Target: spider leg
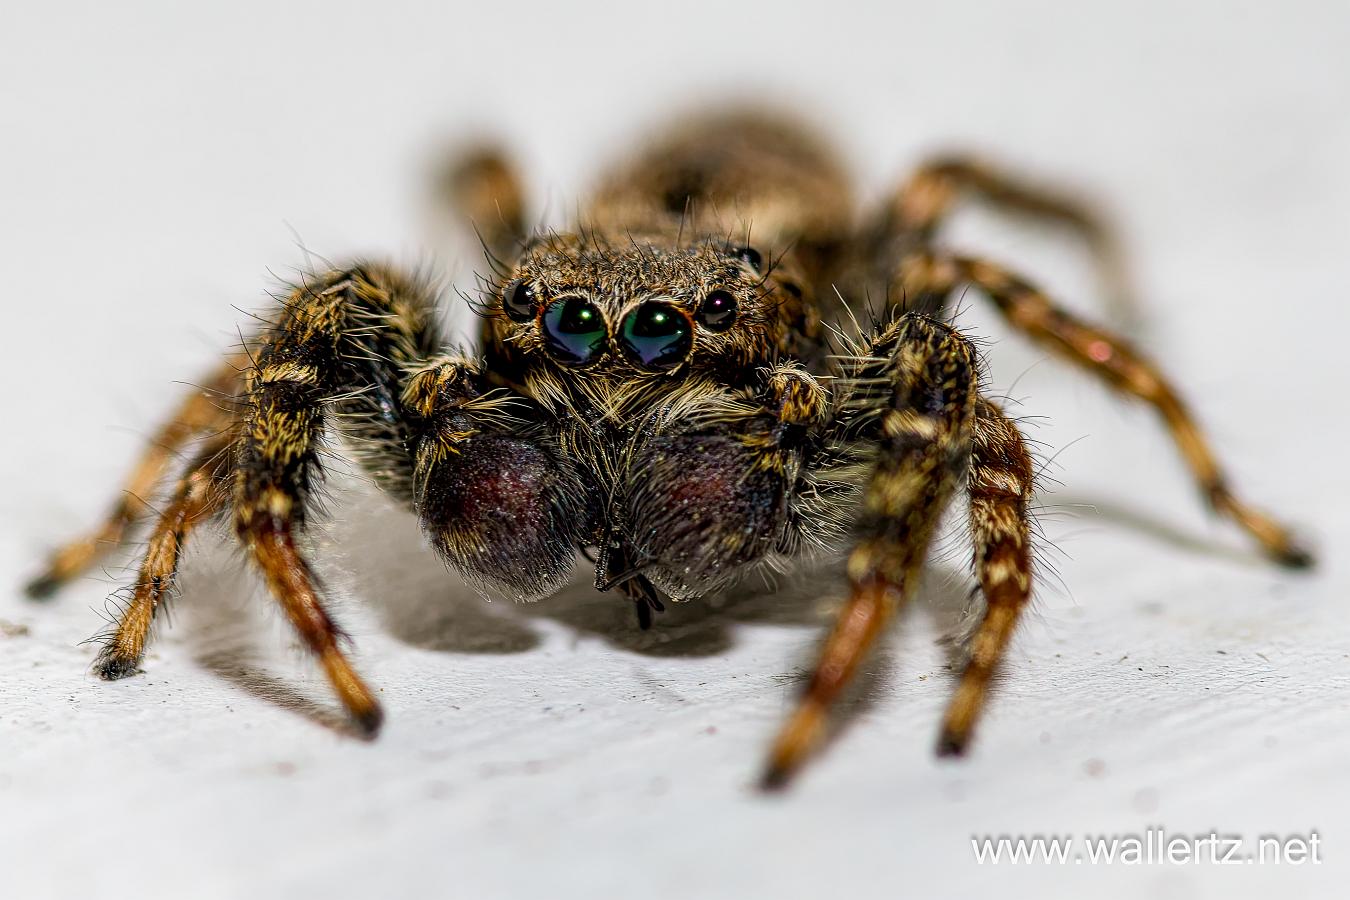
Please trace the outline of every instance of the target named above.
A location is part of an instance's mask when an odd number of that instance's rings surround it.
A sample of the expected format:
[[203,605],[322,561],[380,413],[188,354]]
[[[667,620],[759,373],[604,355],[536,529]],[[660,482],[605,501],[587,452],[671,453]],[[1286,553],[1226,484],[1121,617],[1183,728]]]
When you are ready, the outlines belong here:
[[1115,389],[1145,401],[1160,415],[1172,438],[1212,508],[1245,529],[1274,561],[1290,567],[1309,567],[1314,560],[1309,552],[1297,544],[1289,532],[1266,514],[1237,498],[1197,423],[1163,372],[1120,337],[1087,323],[1055,305],[1044,293],[1007,271],[983,260],[924,252],[911,255],[900,265],[904,290],[948,295],[960,284],[973,284],[989,297],[1008,323],[1037,343],[1085,369]]
[[969,521],[974,543],[974,565],[986,603],[986,611],[972,639],[969,659],[944,719],[937,749],[940,755],[959,755],[965,751],[987,696],[987,687],[1030,597],[1032,584],[1029,503],[1035,474],[1032,459],[1015,424],[995,404],[982,397],[977,400],[971,463],[968,477]]
[[202,385],[183,400],[174,415],[164,423],[150,440],[125,483],[121,496],[98,527],[60,547],[50,555],[44,571],[25,586],[26,595],[35,599],[48,598],[122,544],[131,525],[148,510],[147,499],[154,493],[175,455],[188,441],[206,431],[227,429],[230,421],[229,402],[237,392],[247,357],[240,355],[230,359],[212,374]]
[[958,155],[939,156],[923,164],[898,190],[880,218],[873,234],[880,239],[878,261],[887,268],[898,258],[896,243],[904,250],[929,245],[963,199],[971,198],[995,209],[1028,219],[1037,219],[1058,225],[1080,236],[1095,259],[1114,318],[1125,323],[1138,320],[1141,311],[1128,276],[1118,236],[1091,204],[1069,193],[1023,179],[980,160]]
[[383,267],[368,265],[330,273],[296,288],[278,320],[260,342],[256,365],[248,375],[234,463],[233,504],[235,532],[294,628],[320,664],[343,704],[363,731],[374,735],[382,720],[381,707],[340,648],[341,633],[323,606],[312,570],[295,545],[316,483],[323,475],[320,459],[325,432],[331,421],[352,439],[353,453],[381,487],[398,497],[411,494],[412,464],[408,451],[409,427],[399,402],[405,370],[424,359],[428,348],[439,344],[425,288]]
[[493,263],[508,262],[515,257],[527,233],[525,191],[517,172],[501,152],[489,145],[469,149],[453,159],[443,172],[440,181],[441,195],[448,206],[471,221]]
[[223,508],[227,495],[222,486],[228,467],[229,434],[221,433],[209,439],[180,478],[167,504],[155,522],[130,601],[122,611],[117,626],[107,639],[95,663],[95,669],[101,677],[111,680],[135,674],[143,657],[154,616],[175,585],[181,557],[190,536],[199,524]]
[[780,788],[801,765],[824,731],[828,709],[841,693],[886,622],[913,593],[937,521],[968,466],[978,367],[972,347],[953,329],[923,317],[910,314],[892,323],[871,345],[874,366],[855,374],[859,382],[889,381],[889,390],[865,421],[871,425],[877,460],[864,496],[858,540],[847,561],[849,593],[800,702],[773,745],[762,786]]

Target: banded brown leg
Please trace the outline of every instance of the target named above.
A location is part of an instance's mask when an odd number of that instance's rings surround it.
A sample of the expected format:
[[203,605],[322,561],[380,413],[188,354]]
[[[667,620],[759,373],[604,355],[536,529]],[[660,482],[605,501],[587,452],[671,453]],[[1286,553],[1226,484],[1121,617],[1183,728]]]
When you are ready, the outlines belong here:
[[247,357],[241,354],[229,359],[206,381],[183,400],[176,412],[151,438],[124,485],[122,495],[97,528],[57,549],[49,557],[44,571],[25,586],[28,597],[43,599],[49,597],[122,544],[131,525],[148,510],[147,499],[153,494],[178,451],[192,438],[210,430],[223,431],[229,427],[232,413],[229,408],[238,390]]
[[175,586],[181,558],[190,536],[201,523],[223,507],[228,494],[225,480],[229,462],[230,435],[222,433],[210,438],[179,480],[169,500],[156,519],[130,600],[122,611],[115,629],[108,637],[95,663],[95,669],[101,677],[111,680],[135,674],[143,658],[154,617]]
[[974,566],[986,604],[984,615],[971,640],[969,658],[942,724],[938,746],[939,755],[958,755],[964,753],[987,698],[987,688],[1030,598],[1032,584],[1029,503],[1033,487],[1034,473],[1032,459],[1015,424],[993,403],[981,397],[977,402],[971,463],[968,478],[969,520],[974,546]]
[[872,346],[891,344],[894,348],[881,372],[861,374],[872,378],[884,373],[893,386],[884,411],[877,419],[877,462],[864,496],[860,539],[846,561],[849,593],[800,702],[773,745],[762,783],[765,788],[783,787],[818,742],[825,728],[827,713],[894,612],[913,594],[936,523],[968,467],[977,376],[975,354],[969,343],[952,328],[913,314],[896,321]]
[[1155,365],[1118,336],[1087,323],[1053,303],[1044,293],[1002,268],[983,260],[917,252],[902,262],[901,277],[906,289],[947,295],[961,284],[971,284],[987,295],[1008,323],[1038,344],[1071,361],[1115,389],[1144,401],[1158,413],[1212,509],[1244,528],[1272,560],[1289,567],[1308,567],[1314,562],[1311,554],[1296,542],[1290,532],[1265,513],[1238,498],[1194,418],[1166,376]]
[[[942,224],[950,217],[964,198],[982,202],[997,211],[1056,224],[1080,236],[1093,257],[1104,286],[1112,318],[1121,323],[1137,322],[1142,312],[1129,280],[1119,239],[1090,203],[1052,186],[1035,183],[980,160],[963,156],[949,155],[933,159],[922,165],[897,192],[885,214],[881,231],[910,248],[932,244]],[[882,261],[888,266],[893,263],[894,254],[887,245],[881,252],[891,254]]]

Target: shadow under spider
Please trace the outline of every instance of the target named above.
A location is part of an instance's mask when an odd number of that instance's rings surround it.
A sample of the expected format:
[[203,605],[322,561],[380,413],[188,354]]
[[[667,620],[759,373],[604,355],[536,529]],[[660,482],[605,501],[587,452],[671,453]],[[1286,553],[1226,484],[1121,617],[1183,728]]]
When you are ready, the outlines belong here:
[[[503,654],[529,652],[543,641],[533,620],[546,619],[629,652],[658,657],[708,657],[732,648],[738,624],[769,624],[816,628],[820,637],[783,678],[792,682],[807,678],[844,590],[840,560],[824,560],[775,577],[776,585],[754,575],[715,598],[669,604],[648,632],[639,630],[631,603],[616,592],[601,595],[591,586],[592,568],[579,556],[572,580],[558,594],[536,603],[488,602],[443,564],[425,544],[413,519],[378,496],[351,496],[351,509],[318,535],[313,559],[337,586],[333,605],[339,621],[344,620],[342,595],[353,592],[375,616],[380,627],[403,644],[439,652]],[[241,691],[344,735],[359,736],[339,706],[329,698],[322,679],[295,681],[265,651],[275,635],[265,627],[269,600],[228,543],[211,541],[207,534],[185,569],[183,595],[175,605],[177,624],[198,665]],[[968,604],[968,579],[930,570],[915,606],[936,622],[939,633],[953,632]],[[895,664],[884,644],[875,652],[837,708],[832,733],[836,735],[880,696]]]
[[[667,605],[648,632],[639,630],[632,605],[616,592],[602,594],[593,590],[591,567],[579,556],[571,581],[556,595],[534,603],[487,602],[428,549],[413,519],[380,495],[355,491],[343,500],[348,509],[321,540],[314,557],[322,571],[326,555],[344,556],[342,581],[372,610],[384,631],[407,645],[440,652],[501,654],[526,653],[543,641],[532,620],[550,620],[629,652],[656,657],[708,657],[732,648],[737,624],[765,624],[817,628],[820,637],[783,678],[794,682],[807,679],[845,589],[839,559],[803,564],[769,582],[754,574],[717,597]],[[215,577],[202,578],[199,565],[187,573],[185,595],[178,604],[198,664],[243,691],[342,734],[357,735],[343,712],[325,696],[312,696],[267,670],[258,645],[260,611],[241,607],[268,602],[242,573],[237,554],[228,554],[234,574],[228,574],[219,556],[208,549]],[[930,565],[911,610],[897,618],[896,627],[911,627],[915,616],[927,617],[945,650],[953,681],[963,662],[974,581],[962,570]],[[1188,533],[1128,506],[1056,496],[1054,506],[1091,506],[1095,515],[1188,550],[1244,562],[1255,557]],[[881,696],[896,664],[891,650],[883,641],[836,708],[831,734],[836,737]]]
[[[174,618],[190,648],[194,661],[209,673],[250,696],[307,719],[338,734],[360,739],[368,737],[339,706],[323,695],[311,696],[304,691],[309,685],[268,671],[272,663],[263,652],[264,612],[255,606],[259,592],[234,554],[228,553],[218,544],[193,557],[186,572],[185,595],[175,601]],[[327,691],[327,684],[321,681],[318,689]]]
[[195,661],[209,672],[253,697],[300,716],[343,736],[369,741],[374,737],[356,725],[349,714],[331,701],[327,703],[307,696],[283,678],[267,672],[250,648],[222,648],[215,651],[195,654]]
[[1200,556],[1223,560],[1253,567],[1270,568],[1270,561],[1257,550],[1217,540],[1185,529],[1161,518],[1147,508],[1109,499],[1100,499],[1064,493],[1045,496],[1047,510],[1068,511],[1080,514],[1082,522],[1099,519],[1137,534],[1141,534],[1161,544]]
[[[392,636],[412,646],[439,651],[499,654],[529,651],[542,640],[530,621],[543,619],[557,622],[576,634],[597,637],[620,649],[654,657],[708,657],[724,652],[734,644],[734,625],[751,624],[827,627],[846,592],[840,558],[801,564],[788,573],[766,578],[753,574],[714,597],[677,603],[667,601],[648,631],[638,629],[633,604],[617,591],[602,594],[593,589],[593,567],[579,555],[570,580],[556,595],[526,604],[506,599],[488,601],[441,562],[427,547],[411,517],[374,497],[372,502],[362,501],[362,515],[348,517],[336,539],[343,548],[362,548],[364,559],[352,561],[351,585]],[[934,612],[947,608],[964,611],[968,604],[968,580],[936,572],[947,577],[929,577],[918,598],[919,605]]]

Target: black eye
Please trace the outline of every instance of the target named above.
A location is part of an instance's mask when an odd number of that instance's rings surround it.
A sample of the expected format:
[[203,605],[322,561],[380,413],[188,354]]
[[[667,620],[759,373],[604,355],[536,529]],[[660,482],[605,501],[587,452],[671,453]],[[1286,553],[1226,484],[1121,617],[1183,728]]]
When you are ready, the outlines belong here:
[[708,329],[715,332],[725,331],[734,323],[737,311],[737,300],[729,291],[719,289],[711,292],[706,296],[698,311],[697,317],[699,322]]
[[508,284],[503,293],[503,308],[509,318],[517,322],[530,321],[535,317],[539,298],[533,284],[523,279],[517,279]]
[[583,298],[574,297],[557,300],[550,304],[543,315],[543,330],[547,348],[559,362],[570,365],[580,365],[588,362],[604,350],[607,339],[605,319],[599,308]]
[[737,259],[743,262],[758,272],[762,266],[762,256],[756,249],[747,246],[736,249],[732,255]]
[[620,342],[626,354],[637,365],[650,370],[661,370],[675,367],[687,356],[692,347],[692,328],[686,316],[672,304],[661,302],[647,302],[625,316],[620,331]]

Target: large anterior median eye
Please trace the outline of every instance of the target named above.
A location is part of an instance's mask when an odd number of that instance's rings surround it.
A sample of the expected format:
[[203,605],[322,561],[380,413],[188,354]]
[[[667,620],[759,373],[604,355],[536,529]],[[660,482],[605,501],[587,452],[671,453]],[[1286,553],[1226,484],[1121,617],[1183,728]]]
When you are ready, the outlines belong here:
[[606,323],[602,311],[596,306],[580,296],[555,300],[544,312],[542,325],[547,349],[558,362],[568,365],[583,365],[604,351],[607,339]]
[[692,348],[692,327],[686,315],[673,304],[654,301],[643,304],[625,316],[620,329],[620,343],[627,356],[640,367],[651,370],[671,369],[680,364]]

